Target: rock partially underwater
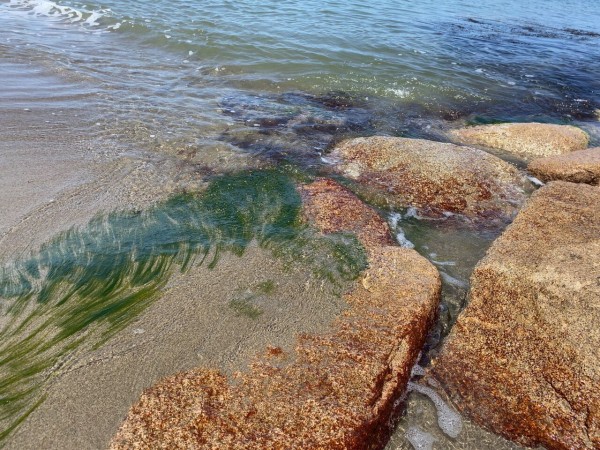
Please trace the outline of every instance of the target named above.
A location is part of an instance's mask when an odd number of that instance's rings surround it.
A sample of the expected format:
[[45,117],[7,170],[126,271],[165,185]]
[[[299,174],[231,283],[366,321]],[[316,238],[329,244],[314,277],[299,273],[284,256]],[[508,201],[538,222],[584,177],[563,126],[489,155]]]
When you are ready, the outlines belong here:
[[0,445],[44,400],[48,383],[69,367],[77,353],[100,347],[112,336],[121,331],[161,296],[165,287],[175,272],[185,273],[193,266],[216,267],[224,252],[241,256],[251,245],[258,245],[289,265],[302,264],[319,279],[334,286],[341,286],[355,279],[367,265],[366,253],[354,236],[332,233],[325,236],[301,221],[302,203],[294,182],[287,176],[277,171],[250,171],[216,178],[202,193],[178,195],[143,212],[118,212],[98,216],[84,227],[72,229],[59,235],[28,256],[0,267],[0,297],[3,315],[0,325],[0,371],[3,375],[0,389]]
[[513,166],[492,155],[477,149],[426,140],[378,136],[367,138],[358,138],[342,142],[331,153],[330,158],[337,163],[337,170],[366,187],[377,196],[382,197],[394,207],[416,207],[424,215],[439,216],[458,214],[479,224],[486,225],[510,222],[526,198],[526,190],[529,184],[523,175]]
[[537,192],[506,231],[492,246],[473,274],[469,305],[460,316],[432,369],[433,376],[440,381],[457,405],[477,422],[508,438],[529,446],[542,445],[550,449],[595,449],[600,448],[600,306],[600,189],[592,186],[562,182],[552,182]]
[[600,184],[600,147],[597,147],[573,152],[567,154],[544,158],[539,158],[530,162],[528,166],[528,171],[541,180],[545,182],[559,180],[577,183]]
[[325,233],[338,232],[355,232],[368,253],[369,266],[351,292],[343,296],[350,308],[334,321],[328,334],[299,336],[295,355],[287,355],[277,348],[269,348],[266,356],[252,365],[247,373],[237,374],[234,383],[218,372],[202,368],[168,377],[145,392],[138,403],[132,407],[124,423],[112,442],[111,449],[140,448],[220,448],[226,449],[289,448],[363,449],[382,448],[390,431],[390,421],[398,405],[397,400],[406,387],[412,367],[424,342],[428,329],[434,318],[440,295],[440,279],[434,267],[414,251],[389,245],[385,224],[374,211],[341,186],[325,179],[301,188],[305,216]]
[[526,158],[532,158],[559,155],[586,148],[589,143],[589,137],[587,133],[579,128],[573,126],[537,123],[506,123],[502,124],[483,125],[458,129],[450,132],[451,137],[461,143],[469,145],[476,145],[504,151]]

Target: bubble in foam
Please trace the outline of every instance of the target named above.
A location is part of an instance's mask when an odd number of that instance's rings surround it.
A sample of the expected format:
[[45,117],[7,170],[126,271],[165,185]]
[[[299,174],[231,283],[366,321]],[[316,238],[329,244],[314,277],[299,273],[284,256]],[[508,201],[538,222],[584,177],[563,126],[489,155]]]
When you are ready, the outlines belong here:
[[434,404],[437,410],[438,424],[441,430],[447,435],[452,438],[456,438],[460,433],[462,429],[462,421],[458,413],[451,409],[433,389],[409,381],[408,386],[408,390],[417,392],[427,396]]
[[405,437],[409,442],[414,449],[415,450],[432,450],[434,441],[437,440],[429,433],[424,431],[420,428],[415,426],[411,426],[405,434]]

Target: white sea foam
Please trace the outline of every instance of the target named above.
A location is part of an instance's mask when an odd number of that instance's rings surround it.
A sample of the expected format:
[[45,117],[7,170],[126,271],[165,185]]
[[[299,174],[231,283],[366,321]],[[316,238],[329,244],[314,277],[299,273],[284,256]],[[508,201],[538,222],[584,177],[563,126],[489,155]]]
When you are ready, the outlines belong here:
[[452,276],[441,270],[439,270],[440,275],[445,282],[451,285],[462,288],[467,288],[468,284],[464,281],[458,279]]
[[527,177],[534,185],[539,186],[543,186],[544,184],[542,181],[535,177],[531,176],[527,176]]
[[401,247],[412,249],[416,247],[415,246],[411,241],[406,238],[404,231],[400,228],[398,227],[396,231],[396,240]]
[[436,391],[431,388],[417,384],[418,383],[408,382],[408,390],[420,393],[427,396],[434,404],[436,408],[438,417],[438,425],[443,432],[450,437],[455,438],[459,435],[462,429],[462,421],[458,413],[456,412],[447,405],[437,393]]
[[[14,13],[24,13],[36,17],[47,17],[71,23],[79,23],[87,28],[98,27],[100,24],[99,20],[103,18],[111,15],[111,10],[107,8],[89,11],[82,8],[78,9],[70,6],[62,5],[56,2],[49,0],[10,0],[10,10]],[[120,24],[113,24],[106,28],[115,29],[119,28]]]
[[97,20],[104,16],[101,12],[97,11],[93,11],[90,15],[83,23],[89,26],[98,26],[99,24]]
[[419,215],[417,209],[414,207],[409,207],[406,212],[405,214],[405,218],[412,218],[419,219],[422,217],[420,216]]
[[397,212],[390,214],[388,218],[388,222],[392,231],[395,233],[396,240],[401,247],[412,249],[416,246],[407,238],[403,229],[399,225],[402,219],[402,215]]
[[456,262],[454,261],[438,261],[434,259],[431,259],[431,262],[436,265],[441,266],[456,266]]
[[402,220],[402,216],[401,214],[396,212],[397,213],[391,213],[389,217],[390,228],[391,227],[393,229],[397,228],[399,226],[399,222]]
[[388,88],[385,90],[388,94],[392,94],[399,98],[406,98],[410,95],[410,91],[408,89],[396,88]]
[[430,433],[424,431],[420,428],[415,426],[411,426],[405,433],[405,437],[410,443],[414,450],[432,450],[433,444],[436,440]]

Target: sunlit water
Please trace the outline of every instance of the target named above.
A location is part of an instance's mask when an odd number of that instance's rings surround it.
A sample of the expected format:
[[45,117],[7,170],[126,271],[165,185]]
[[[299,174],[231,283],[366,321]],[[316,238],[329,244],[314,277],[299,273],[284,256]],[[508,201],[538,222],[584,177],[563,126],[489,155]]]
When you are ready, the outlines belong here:
[[[314,174],[328,171],[323,159],[332,144],[345,137],[378,134],[439,138],[441,130],[456,123],[513,120],[594,123],[600,103],[600,1],[556,0],[476,2],[462,0],[409,2],[384,0],[370,3],[354,1],[170,1],[112,0],[89,2],[30,0],[0,0],[0,110],[91,106],[82,130],[92,138],[109,139],[127,148],[164,152],[201,165],[207,163],[216,148],[229,148],[273,165],[287,163]],[[4,305],[3,357],[14,361],[5,367],[0,391],[5,398],[14,397],[11,404],[0,409],[6,435],[37,404],[40,385],[35,377],[60,359],[86,321],[129,320],[112,302],[136,292],[103,292],[92,274],[113,277],[118,286],[144,274],[133,270],[137,265],[160,274],[149,292],[142,292],[142,300],[150,302],[172,267],[186,267],[186,260],[213,249],[217,238],[203,235],[207,242],[193,242],[189,229],[178,228],[164,210],[193,200],[182,197],[139,216],[113,216],[96,221],[78,234],[59,236],[29,261],[18,262],[1,270],[0,295],[11,300]],[[442,223],[424,222],[407,211],[382,211],[401,245],[413,246],[437,266],[444,280],[444,297],[437,326],[431,334],[422,363],[427,362],[465,304],[470,271],[496,235],[451,229]],[[99,242],[126,259],[114,267],[83,248]],[[68,306],[76,298],[68,294],[74,288],[96,295],[93,309]],[[54,286],[64,261],[81,266],[78,280],[62,279]],[[60,75],[61,83],[51,90],[35,81],[41,70]],[[157,226],[172,231],[173,242],[154,242]],[[426,424],[416,421],[403,424],[411,441]],[[38,338],[28,337],[24,320],[47,331]],[[146,231],[151,234],[149,248],[135,248],[134,242]],[[26,303],[48,293],[44,307],[36,311]],[[65,315],[57,305],[75,316],[75,329],[61,322]],[[35,339],[51,336],[59,345],[43,346]],[[84,272],[92,264],[100,265],[90,275]],[[100,333],[87,346],[103,341]],[[42,350],[28,354],[26,350],[35,346]],[[109,323],[102,332],[114,330]]]
[[[314,147],[323,147],[335,133],[425,133],[429,124],[426,119],[454,119],[491,120],[507,118],[549,120],[591,119],[600,103],[600,82],[597,75],[600,64],[600,3],[580,0],[523,2],[510,0],[497,4],[459,0],[410,2],[268,1],[155,1],[106,1],[101,3],[35,0],[0,1],[0,48],[4,54],[18,59],[33,60],[92,83],[98,102],[106,111],[89,132],[132,136],[150,146],[170,141],[174,145],[207,145],[232,138],[230,134],[256,129],[254,119],[277,116],[279,127],[288,125],[290,117],[305,125],[323,124],[335,126],[349,122],[349,129],[323,131]],[[332,92],[352,97],[353,102],[328,102]]]

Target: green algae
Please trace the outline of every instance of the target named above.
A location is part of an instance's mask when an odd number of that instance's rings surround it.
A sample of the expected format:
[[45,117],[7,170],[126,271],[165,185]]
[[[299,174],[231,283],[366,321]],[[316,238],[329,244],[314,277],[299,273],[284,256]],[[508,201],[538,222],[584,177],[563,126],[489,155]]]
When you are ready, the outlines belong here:
[[229,307],[236,312],[236,315],[241,316],[245,316],[251,319],[256,319],[263,314],[263,310],[260,308],[252,304],[253,298],[238,298],[232,299],[229,303]]
[[[155,299],[175,271],[184,272],[192,266],[204,264],[214,269],[224,251],[242,256],[248,246],[255,242],[289,265],[301,264],[310,268],[314,275],[340,287],[344,281],[356,278],[367,263],[364,250],[354,236],[345,234],[321,235],[300,221],[301,199],[290,176],[274,171],[255,171],[216,178],[202,194],[180,194],[144,212],[115,212],[94,218],[85,227],[68,230],[47,243],[35,254],[0,268],[1,329],[0,336],[0,442],[43,401],[45,386],[75,352],[98,347],[129,323]],[[257,319],[262,311],[244,298],[229,304],[239,313]],[[262,295],[270,295],[276,286],[270,279],[255,288]]]
[[259,283],[256,287],[258,291],[262,294],[267,295],[269,295],[273,293],[275,289],[275,282],[272,280],[266,280],[266,281]]

